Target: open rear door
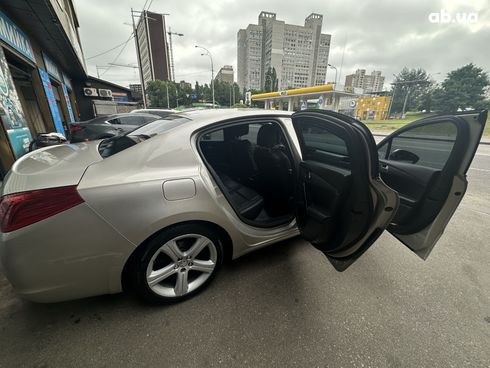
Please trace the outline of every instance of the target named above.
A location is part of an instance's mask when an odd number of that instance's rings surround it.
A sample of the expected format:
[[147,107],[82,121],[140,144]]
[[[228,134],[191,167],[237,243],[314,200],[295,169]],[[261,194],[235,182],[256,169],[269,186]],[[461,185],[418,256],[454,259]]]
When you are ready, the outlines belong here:
[[299,166],[296,195],[297,222],[302,236],[325,254],[336,269],[342,272],[367,250],[389,224],[398,206],[398,195],[379,179],[379,166],[375,142],[369,130],[359,121],[334,112],[321,110],[305,110],[292,115],[293,124],[300,144],[302,159]]
[[432,117],[414,122],[396,131],[378,144],[381,178],[385,183],[398,192],[400,199],[400,205],[388,229],[392,234],[423,259],[427,258],[440,237],[463,197],[467,187],[466,173],[476,152],[487,118],[487,111],[456,115]]

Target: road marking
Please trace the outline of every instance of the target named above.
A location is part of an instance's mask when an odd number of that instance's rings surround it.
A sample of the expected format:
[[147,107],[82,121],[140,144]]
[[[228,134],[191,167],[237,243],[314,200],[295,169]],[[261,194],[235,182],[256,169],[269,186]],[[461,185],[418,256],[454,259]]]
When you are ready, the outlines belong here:
[[476,153],[476,156],[490,156],[490,154],[482,153]]

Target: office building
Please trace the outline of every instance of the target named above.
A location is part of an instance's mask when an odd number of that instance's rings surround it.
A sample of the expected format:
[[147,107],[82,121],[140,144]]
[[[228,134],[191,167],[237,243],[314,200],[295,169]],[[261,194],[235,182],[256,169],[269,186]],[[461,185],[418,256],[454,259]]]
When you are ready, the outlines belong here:
[[143,82],[145,87],[149,81],[158,80],[166,81],[171,79],[169,52],[165,21],[164,15],[147,11],[143,11],[137,25],[137,40],[139,51],[139,58]]
[[355,88],[362,89],[362,93],[366,93],[381,92],[383,88],[384,82],[385,77],[381,75],[381,71],[373,71],[370,75],[366,73],[366,69],[357,69],[355,73],[346,76],[345,81],[345,87],[352,90]]
[[231,85],[234,83],[234,73],[233,66],[231,65],[225,65],[220,69],[215,78],[218,81],[227,83]]
[[273,67],[276,71],[279,89],[298,88],[325,84],[331,38],[329,34],[322,33],[322,27],[323,15],[312,13],[306,18],[303,26],[287,24],[283,21],[276,19],[276,14],[262,11],[259,16],[257,25],[251,24],[245,29],[239,30],[237,36],[237,77],[240,88],[247,90],[255,90],[264,89],[266,72]]

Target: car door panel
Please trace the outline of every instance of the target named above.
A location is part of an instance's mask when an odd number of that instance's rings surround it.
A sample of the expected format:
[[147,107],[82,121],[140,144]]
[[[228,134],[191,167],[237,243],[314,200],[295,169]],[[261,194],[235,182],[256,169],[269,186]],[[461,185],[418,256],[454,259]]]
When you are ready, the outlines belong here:
[[418,207],[423,199],[432,200],[427,196],[430,192],[430,189],[441,173],[441,170],[422,166],[416,166],[412,164],[400,162],[391,162],[387,160],[380,160],[380,171],[383,181],[392,188],[396,188],[400,198],[400,206],[394,218],[393,222],[397,223],[407,221],[407,219]]
[[363,254],[388,225],[398,204],[398,196],[379,179],[376,149],[371,133],[360,122],[340,114],[329,111],[315,110],[304,110],[293,115],[293,123],[300,145],[303,159],[299,166],[297,192],[297,220],[301,235],[318,249],[323,252],[338,271],[344,270]]
[[[388,185],[399,193],[401,204],[388,230],[421,258],[426,259],[444,230],[466,191],[467,184],[466,173],[476,151],[486,121],[487,111],[479,113],[468,113],[450,116],[442,116],[425,119],[412,123],[389,136],[378,145],[379,152],[381,156],[381,177]],[[395,149],[404,149],[420,156],[416,162],[409,163],[396,161],[390,154]]]
[[302,178],[306,212],[307,217],[311,217],[312,221],[306,221],[303,236],[308,240],[316,240],[318,242],[325,242],[332,232],[335,226],[339,205],[345,197],[344,188],[347,188],[351,178],[350,171],[345,169],[337,168],[331,165],[318,163],[314,161],[309,161],[300,163],[300,175]]

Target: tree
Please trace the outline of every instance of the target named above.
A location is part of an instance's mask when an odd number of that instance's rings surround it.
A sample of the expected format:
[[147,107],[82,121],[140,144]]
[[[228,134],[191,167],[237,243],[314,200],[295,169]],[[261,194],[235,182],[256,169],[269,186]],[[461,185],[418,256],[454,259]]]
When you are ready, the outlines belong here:
[[[176,106],[177,88],[175,83],[171,81],[166,81],[157,80],[148,82],[146,92],[148,95],[151,108],[165,108],[169,107],[171,108]],[[167,91],[168,93],[168,100],[167,97]]]
[[265,92],[270,92],[279,90],[278,89],[278,82],[277,75],[276,71],[274,67],[269,67],[266,73],[265,74],[265,79],[264,88]]
[[199,84],[197,80],[195,83],[194,92],[196,96],[196,100],[199,100],[201,97],[201,89]]
[[391,113],[404,112],[419,108],[420,108],[421,100],[422,96],[427,97],[426,93],[434,83],[430,78],[430,75],[425,70],[420,68],[416,69],[415,68],[411,69],[404,67],[395,77],[392,87],[392,96],[394,96],[391,108]]
[[433,101],[434,109],[439,112],[449,113],[453,113],[459,110],[484,108],[489,105],[489,101],[485,99],[485,92],[490,84],[488,74],[474,64],[470,63],[460,68],[450,72],[442,83],[440,87],[435,90],[433,94]]

